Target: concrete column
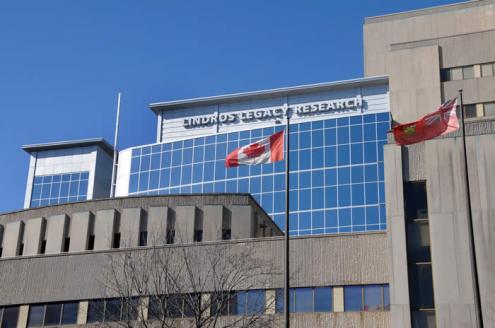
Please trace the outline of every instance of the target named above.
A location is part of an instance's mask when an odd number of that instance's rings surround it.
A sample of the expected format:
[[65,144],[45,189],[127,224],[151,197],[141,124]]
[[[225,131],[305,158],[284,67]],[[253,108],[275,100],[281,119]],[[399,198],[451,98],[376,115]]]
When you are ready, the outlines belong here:
[[20,246],[22,242],[22,238],[24,227],[24,222],[20,221],[15,222],[11,222],[6,224],[4,236],[3,241],[3,247],[2,258],[9,257],[17,256]]
[[265,313],[268,314],[275,314],[276,308],[276,290],[266,290],[265,293]]
[[120,221],[121,244],[121,248],[126,248],[137,247],[139,243],[139,239],[141,222],[143,219],[143,212],[142,208],[127,208],[122,210],[122,215]]
[[333,287],[333,312],[344,312],[344,288],[342,287]]
[[[138,320],[140,320],[144,321],[148,320],[148,315],[149,301],[149,297],[141,297],[139,300],[139,308],[140,314],[138,311]],[[140,317],[141,315],[142,313],[142,317]]]
[[29,311],[29,305],[21,305],[19,308],[19,312],[17,324],[17,328],[23,328],[27,327]]
[[169,207],[150,207],[148,210],[148,245],[162,245],[166,244],[166,240],[167,222],[169,215]]
[[24,250],[23,255],[29,256],[31,255],[35,255],[39,254],[40,249],[41,245],[43,239],[46,226],[46,220],[43,218],[36,218],[32,219],[29,219],[26,223],[24,237]]
[[95,236],[95,241],[94,250],[103,250],[112,248],[113,235],[115,227],[117,213],[115,209],[110,209],[108,210],[101,210],[96,212],[94,232]]
[[478,65],[474,65],[474,77],[477,78],[481,78],[481,65],[477,64]]
[[222,240],[223,219],[224,213],[224,207],[221,205],[207,205],[203,207],[203,241],[215,241]]
[[468,231],[469,223],[467,215],[466,188],[465,181],[461,138],[450,138],[426,142],[425,146],[427,181],[428,208],[431,245],[431,253],[436,321],[437,327],[478,327],[476,320],[476,313],[474,308],[475,300],[472,265],[471,248]]
[[411,326],[410,311],[408,280],[408,272],[405,217],[404,213],[402,155],[401,147],[391,144],[384,147],[385,196],[386,200],[386,217],[388,225],[388,231],[387,235],[390,248],[390,285],[391,319],[391,327],[403,327],[407,328]]
[[194,206],[177,206],[175,210],[176,214],[175,229],[175,235],[176,243],[192,243],[194,234],[195,225],[195,221],[197,213],[197,208]]
[[484,108],[483,104],[476,104],[476,116],[479,117],[483,117],[484,115]]
[[86,250],[87,248],[88,237],[91,213],[89,212],[79,212],[73,214],[71,221],[69,234],[71,241],[69,247],[69,252],[77,252]]
[[202,293],[201,296],[201,307],[203,307],[203,305],[208,304],[210,305],[202,314],[203,317],[207,317],[210,316],[211,310],[211,294],[207,293]]
[[78,308],[77,321],[77,325],[85,325],[87,322],[88,304],[90,303],[87,301],[80,301],[79,304]]
[[231,208],[232,217],[231,228],[232,239],[241,239],[250,238],[254,237],[256,229],[255,224],[255,216],[252,207],[247,205],[233,205]]
[[60,215],[52,216],[47,219],[46,238],[46,247],[45,254],[55,254],[61,252],[66,234],[67,229],[69,222],[68,216],[65,214]]

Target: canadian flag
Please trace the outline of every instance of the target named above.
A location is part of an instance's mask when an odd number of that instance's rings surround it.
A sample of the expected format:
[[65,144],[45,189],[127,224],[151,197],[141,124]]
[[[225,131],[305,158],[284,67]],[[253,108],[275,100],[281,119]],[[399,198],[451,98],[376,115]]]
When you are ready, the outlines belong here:
[[284,148],[284,131],[281,131],[266,138],[254,143],[238,148],[227,155],[225,162],[226,167],[236,167],[240,165],[250,165],[270,163],[283,160],[284,156],[283,152]]

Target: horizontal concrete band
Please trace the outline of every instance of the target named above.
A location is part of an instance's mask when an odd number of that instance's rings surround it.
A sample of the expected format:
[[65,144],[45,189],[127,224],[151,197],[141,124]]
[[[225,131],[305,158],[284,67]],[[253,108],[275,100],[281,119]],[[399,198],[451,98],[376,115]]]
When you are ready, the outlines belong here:
[[[103,286],[109,268],[108,264],[129,250],[106,251],[75,253],[28,257],[22,257],[0,260],[0,296],[0,306],[16,304],[31,304],[39,302],[49,302],[100,298],[110,296]],[[347,235],[296,237],[291,240],[291,256],[292,286],[332,286],[360,284],[388,283],[389,278],[387,241],[385,232]],[[273,263],[274,272],[281,272],[283,267],[283,237],[275,237],[215,243],[193,244],[186,246],[164,246],[163,250],[172,248],[178,251],[186,247],[199,257],[210,248],[222,247],[229,252],[242,254],[242,250],[252,247],[254,257]],[[269,286],[257,285],[257,281],[252,282],[253,288],[281,288],[283,284],[283,275],[274,273]],[[134,255],[143,256],[153,248],[132,249]]]

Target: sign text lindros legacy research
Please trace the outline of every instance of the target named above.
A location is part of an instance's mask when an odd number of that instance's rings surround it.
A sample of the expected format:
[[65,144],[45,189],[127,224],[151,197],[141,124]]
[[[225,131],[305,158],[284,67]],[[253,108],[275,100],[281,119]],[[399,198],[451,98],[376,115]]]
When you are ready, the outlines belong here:
[[306,116],[321,113],[346,111],[347,110],[362,108],[362,96],[358,96],[354,98],[339,100],[333,100],[313,103],[294,105],[288,108],[284,106],[279,107],[253,110],[235,113],[223,113],[185,118],[183,122],[185,128],[191,128],[209,126],[219,123],[226,124],[233,124],[243,122],[259,121],[286,117],[286,113],[289,108],[298,116]]

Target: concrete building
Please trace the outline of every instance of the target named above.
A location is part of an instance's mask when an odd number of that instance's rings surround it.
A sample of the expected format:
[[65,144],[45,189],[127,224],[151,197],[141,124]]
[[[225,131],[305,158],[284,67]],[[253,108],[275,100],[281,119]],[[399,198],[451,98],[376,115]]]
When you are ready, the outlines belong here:
[[[27,146],[23,147],[31,156],[24,210],[0,215],[0,328],[53,325],[91,325],[122,320],[125,307],[108,288],[102,288],[101,282],[108,273],[108,262],[127,252],[146,259],[154,251],[189,249],[200,257],[206,250],[219,245],[234,252],[253,247],[256,255],[282,268],[285,197],[284,162],[225,170],[224,157],[235,149],[285,129],[290,116],[290,225],[293,298],[290,305],[293,327],[481,327],[477,313],[482,313],[484,327],[495,326],[495,257],[491,256],[495,238],[493,155],[495,124],[495,1],[472,1],[463,3],[370,18],[364,22],[364,78],[351,80],[204,98],[154,103],[149,106],[157,116],[156,142],[120,151],[115,199],[99,199],[109,196],[113,149],[101,139]],[[463,89],[466,118],[468,171],[474,229],[474,250],[470,242],[466,179],[460,131],[408,147],[395,146],[390,125],[412,121],[435,110],[443,101],[456,97],[459,89]],[[238,306],[224,312],[223,319],[245,314],[254,294],[263,301],[255,307],[266,316],[280,317],[282,277],[274,274],[269,284],[256,281],[244,289],[234,289]],[[145,319],[153,319],[151,295],[140,295],[137,302],[147,308]],[[212,300],[217,293],[210,287],[197,290],[203,303]],[[95,313],[96,304],[112,309],[107,316]],[[188,321],[184,310],[179,316]]]
[[[433,110],[444,101],[458,96],[458,89],[463,90],[466,119],[468,170],[470,184],[478,278],[484,327],[495,326],[495,258],[492,253],[495,247],[494,182],[492,173],[495,164],[493,156],[495,119],[495,1],[471,1],[463,3],[377,17],[367,18],[364,27],[364,63],[366,76],[389,75],[390,108],[393,121],[402,123],[415,120]],[[449,136],[402,148],[390,143],[385,148],[385,179],[388,231],[391,259],[391,327],[479,327],[475,308],[476,300],[472,250],[470,243],[462,142],[459,132]]]
[[[132,197],[89,201],[30,209],[0,215],[0,226],[4,227],[2,257],[0,261],[0,318],[1,327],[30,327],[56,325],[91,325],[121,320],[123,311],[121,303],[103,316],[95,309],[95,304],[114,304],[115,297],[123,297],[102,283],[108,278],[108,262],[126,252],[147,254],[153,250],[187,247],[200,254],[207,248],[222,245],[242,254],[243,249],[254,246],[255,256],[263,257],[274,264],[279,272],[283,266],[283,233],[250,195],[234,194],[197,195]],[[292,240],[293,294],[293,327],[338,325],[342,327],[388,327],[388,265],[386,236],[384,232],[296,237]],[[280,318],[281,300],[278,290],[284,285],[282,275],[274,275],[269,286],[253,284],[247,293],[255,293],[263,301],[258,308],[265,314]],[[241,300],[236,295],[237,307],[228,311],[224,317],[241,315],[239,308],[244,308],[249,299]],[[203,300],[210,295],[212,289],[200,290]],[[150,297],[142,297],[141,303],[148,304]],[[186,314],[181,313],[184,321],[189,320]]]

